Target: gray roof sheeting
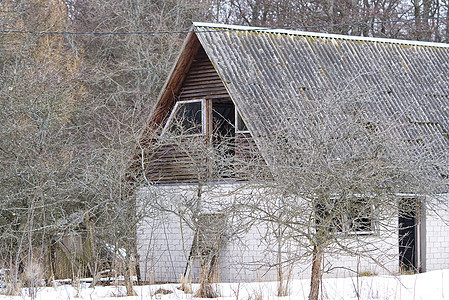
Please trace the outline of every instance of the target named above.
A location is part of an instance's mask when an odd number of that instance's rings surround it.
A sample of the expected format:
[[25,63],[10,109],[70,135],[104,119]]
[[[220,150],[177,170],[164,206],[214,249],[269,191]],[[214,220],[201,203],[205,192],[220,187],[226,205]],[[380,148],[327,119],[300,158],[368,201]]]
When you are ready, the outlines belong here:
[[310,99],[317,99],[319,95],[327,92],[336,93],[349,86],[355,90],[369,92],[373,101],[371,114],[401,115],[408,128],[401,134],[411,139],[419,138],[425,135],[439,135],[445,148],[449,145],[449,141],[446,135],[449,131],[449,45],[443,44],[332,35],[283,30],[278,30],[199,23],[194,23],[194,31],[246,122],[254,137],[268,135],[276,127],[285,123],[287,117],[293,115],[297,118],[307,113]]

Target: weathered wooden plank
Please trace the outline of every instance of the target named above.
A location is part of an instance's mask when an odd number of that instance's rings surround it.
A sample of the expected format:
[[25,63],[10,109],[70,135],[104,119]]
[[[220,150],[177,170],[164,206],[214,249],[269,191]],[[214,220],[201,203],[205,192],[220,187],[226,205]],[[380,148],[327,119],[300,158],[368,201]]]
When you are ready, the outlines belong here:
[[202,84],[206,83],[213,84],[220,84],[224,86],[222,83],[222,81],[217,77],[218,78],[213,77],[215,78],[208,78],[204,79],[200,78],[189,78],[189,80],[185,82],[184,87],[183,85],[184,89],[186,87],[195,86],[198,84]]
[[194,74],[190,74],[189,79],[190,80],[196,80],[201,79],[205,80],[210,79],[215,79],[217,78],[214,73],[216,71],[213,71],[209,72],[205,72]]
[[208,95],[213,94],[217,94],[214,92],[217,92],[219,94],[224,94],[222,93],[227,91],[222,88],[223,87],[202,87],[200,88],[183,90],[180,95],[181,97],[184,96],[192,94],[198,95],[201,94]]
[[228,95],[223,92],[221,93],[216,93],[210,92],[212,93],[202,92],[198,92],[200,93],[195,93],[183,94],[179,96],[182,98],[183,98],[187,100],[187,98],[192,99],[206,98],[211,99],[227,97],[225,96]]
[[215,71],[215,70],[212,65],[207,62],[204,63],[204,64],[200,66],[196,65],[192,67],[189,71],[189,74],[193,74],[206,71],[206,72]]
[[[226,99],[228,95],[227,93],[225,94],[218,94],[204,95],[205,98],[210,99]],[[183,97],[179,99],[181,100],[188,100],[204,98],[201,96],[190,96],[188,97]]]
[[222,87],[209,87],[211,88],[199,86],[198,87],[194,89],[192,88],[187,89],[182,91],[179,95],[182,96],[183,94],[192,93],[201,93],[213,95],[216,94],[224,94],[222,93],[227,91]]
[[222,90],[226,90],[225,87],[218,82],[210,81],[202,79],[194,84],[192,84],[186,85],[182,88],[181,93],[184,91],[189,91],[198,90],[203,88],[211,87],[218,88]]

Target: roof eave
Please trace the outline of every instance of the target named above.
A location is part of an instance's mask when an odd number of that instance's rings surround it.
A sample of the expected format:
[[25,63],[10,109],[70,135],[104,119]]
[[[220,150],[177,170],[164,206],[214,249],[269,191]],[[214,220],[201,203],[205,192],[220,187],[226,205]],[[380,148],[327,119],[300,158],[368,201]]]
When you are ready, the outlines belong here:
[[412,46],[439,47],[437,48],[449,48],[449,44],[443,43],[429,42],[421,41],[407,40],[384,38],[379,38],[358,36],[354,36],[324,33],[303,31],[297,30],[285,29],[258,27],[240,26],[234,25],[218,24],[212,23],[194,22],[193,25],[195,27],[208,27],[216,29],[220,29],[238,31],[253,31],[293,35],[334,39],[364,41],[405,45]]

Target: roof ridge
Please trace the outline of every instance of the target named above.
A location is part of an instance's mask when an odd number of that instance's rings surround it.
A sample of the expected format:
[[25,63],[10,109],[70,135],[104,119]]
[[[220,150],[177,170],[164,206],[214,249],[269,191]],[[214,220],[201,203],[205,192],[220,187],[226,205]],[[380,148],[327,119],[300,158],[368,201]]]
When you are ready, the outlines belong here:
[[197,22],[193,22],[194,28],[201,27],[207,27],[219,29],[226,29],[234,31],[255,31],[271,33],[275,33],[293,35],[315,37],[321,38],[338,39],[384,43],[397,44],[413,46],[433,47],[442,48],[449,48],[449,44],[443,43],[420,41],[385,38],[368,37],[333,34],[313,32],[303,31],[298,30],[284,29],[261,27],[256,27],[236,25],[221,24],[215,23]]

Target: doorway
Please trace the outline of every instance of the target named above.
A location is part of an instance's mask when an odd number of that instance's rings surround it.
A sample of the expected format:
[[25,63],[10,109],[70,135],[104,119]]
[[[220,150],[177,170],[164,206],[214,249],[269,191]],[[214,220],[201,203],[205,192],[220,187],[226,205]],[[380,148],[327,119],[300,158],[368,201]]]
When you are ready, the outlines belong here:
[[425,255],[425,241],[424,234],[425,230],[424,225],[425,223],[422,219],[424,215],[422,212],[421,206],[417,198],[404,198],[400,200],[399,207],[399,215],[398,219],[399,225],[399,269],[401,273],[419,273],[425,271],[424,259]]

